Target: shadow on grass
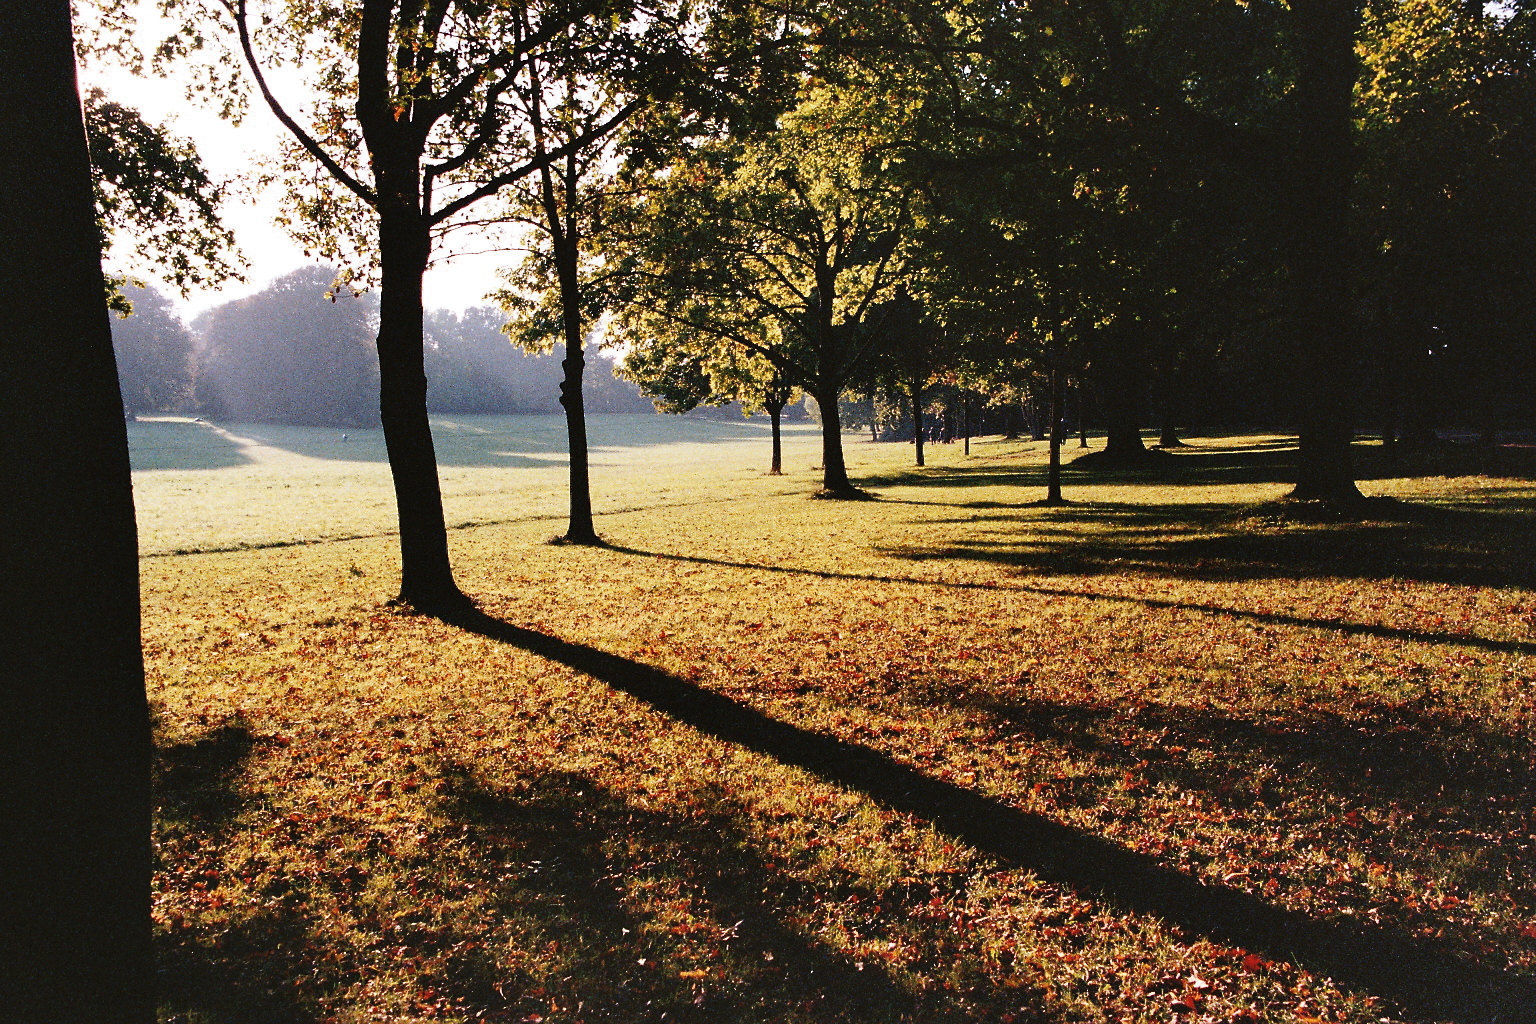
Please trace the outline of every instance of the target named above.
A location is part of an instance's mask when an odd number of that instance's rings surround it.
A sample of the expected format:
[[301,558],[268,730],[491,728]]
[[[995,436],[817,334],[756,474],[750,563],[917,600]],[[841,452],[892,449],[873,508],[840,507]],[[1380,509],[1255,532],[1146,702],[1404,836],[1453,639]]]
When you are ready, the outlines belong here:
[[[496,416],[432,414],[431,425],[437,462],[441,467],[527,469],[568,467],[568,436],[564,416],[541,414]],[[755,423],[690,419],[659,414],[588,414],[587,421],[590,452],[600,465],[603,452],[667,444],[716,444],[767,439],[766,427]],[[265,445],[311,458],[343,462],[384,463],[388,460],[381,428],[311,427],[276,424],[227,424],[229,431]]]
[[916,577],[850,573],[785,566],[731,561],[706,557],[655,552],[619,545],[609,545],[608,550],[627,555],[758,572],[767,572],[831,580],[909,585],[1003,593],[1018,592],[1056,598],[1070,598],[1132,604],[1152,608],[1173,609],[1274,625],[1335,631],[1342,634],[1475,648],[1502,653],[1536,656],[1536,642],[1499,640],[1462,633],[1442,633],[1404,628],[1230,608],[1222,606],[1135,596],[1098,593],[1094,591],[1013,583],[999,585],[987,582],[946,581]]
[[[1066,462],[1063,467],[1064,486],[1187,485],[1223,486],[1294,483],[1297,454],[1294,442],[1229,445],[1202,439],[1180,449],[1151,451],[1144,461],[1132,466],[1094,465],[1103,452],[1089,452],[1086,463]],[[1442,443],[1418,448],[1358,444],[1353,448],[1356,480],[1367,481],[1408,477],[1481,475],[1536,481],[1536,449],[1508,446],[1483,447]],[[1002,471],[991,465],[961,465],[925,470],[913,469],[861,478],[860,485],[875,488],[897,485],[922,488],[1015,485],[1029,489],[1046,487],[1046,467],[1042,465],[1023,470]]]
[[242,451],[239,444],[220,434],[209,424],[177,419],[151,419],[127,423],[131,469],[136,472],[172,470],[216,470],[250,464],[252,460]]
[[641,807],[583,774],[557,773],[519,777],[516,790],[499,789],[477,777],[472,768],[448,763],[440,810],[465,826],[470,859],[488,876],[475,879],[475,891],[496,893],[488,909],[510,931],[517,949],[540,951],[536,970],[501,970],[487,958],[473,964],[463,957],[428,981],[460,1005],[486,1007],[489,1019],[526,1020],[557,1012],[549,1003],[583,1001],[583,1014],[590,1020],[744,1021],[781,1019],[799,1013],[809,1019],[892,1021],[959,1021],[976,1019],[951,999],[912,991],[874,963],[859,963],[783,923],[788,918],[813,912],[819,894],[766,860],[754,840],[739,829],[725,795],[712,787],[672,802],[667,810]]
[[875,750],[788,724],[643,663],[512,625],[479,612],[448,620],[467,631],[522,649],[586,674],[702,732],[807,771],[832,784],[858,790],[891,810],[913,814],[1007,865],[1025,868],[1046,879],[1098,897],[1126,912],[1151,914],[1192,933],[1266,954],[1273,959],[1294,959],[1308,970],[1393,1001],[1414,1015],[1440,1014],[1464,1021],[1492,1021],[1530,1006],[1536,998],[1536,983],[1463,958],[1445,943],[1346,920],[1318,920],[1271,905],[1247,893],[1198,880],[1106,840],[1014,808],[969,789],[932,778]]
[[1536,585],[1536,518],[1511,499],[1490,498],[1489,508],[1477,509],[1398,504],[1391,519],[1299,525],[1270,522],[1270,508],[1215,507],[1207,505],[1099,503],[1063,506],[1023,522],[1005,515],[970,520],[999,524],[985,535],[936,544],[885,548],[879,553],[909,561],[952,560],[986,562],[1034,574],[1059,575],[1142,574],[1217,581],[1318,578],[1403,579],[1468,586],[1531,588]]
[[[227,928],[212,934],[183,927],[175,917],[157,929],[154,939],[157,967],[156,992],[161,1018],[212,1024],[307,1024],[317,1019],[317,1010],[294,989],[292,957],[310,947],[312,926],[297,908],[280,901],[232,920]],[[196,849],[218,844],[246,804],[240,781],[258,742],[246,723],[238,717],[200,738],[155,748],[154,791],[159,870],[192,868]],[[164,863],[171,848],[176,864]]]
[[[1506,891],[1508,878],[1525,874],[1526,850],[1500,846],[1495,837],[1509,833],[1508,813],[1527,809],[1535,796],[1528,741],[1481,727],[1478,723],[1417,706],[1378,706],[1364,718],[1256,721],[1195,707],[1151,705],[1120,707],[1033,699],[1023,703],[980,697],[960,686],[945,686],[937,696],[947,704],[977,709],[992,719],[1009,742],[1045,741],[1090,754],[1104,766],[1141,773],[1181,790],[1209,794],[1223,808],[1257,811],[1326,793],[1353,809],[1379,808],[1409,815],[1397,829],[1385,830],[1356,814],[1331,820],[1323,826],[1342,849],[1384,862],[1426,859],[1457,875],[1455,884],[1491,892]],[[1102,795],[1093,787],[1057,793],[1063,802],[1092,807]]]

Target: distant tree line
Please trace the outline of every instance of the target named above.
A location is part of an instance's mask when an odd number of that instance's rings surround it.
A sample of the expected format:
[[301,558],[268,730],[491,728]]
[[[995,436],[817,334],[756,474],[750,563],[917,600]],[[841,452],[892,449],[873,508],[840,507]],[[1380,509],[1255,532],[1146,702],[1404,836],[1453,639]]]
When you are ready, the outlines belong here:
[[[184,324],[171,301],[152,287],[123,287],[133,313],[111,322],[125,413],[136,416],[170,413],[198,414],[211,419],[362,428],[379,425],[379,369],[375,343],[379,313],[378,296],[336,287],[336,272],[322,266],[291,271],[254,295],[214,307]],[[459,312],[432,310],[426,314],[428,409],[437,414],[559,414],[562,352],[530,354],[517,347],[502,329],[506,315],[491,306]],[[651,412],[653,407],[634,385],[614,377],[609,360],[600,358],[587,383],[587,407],[598,412]]]

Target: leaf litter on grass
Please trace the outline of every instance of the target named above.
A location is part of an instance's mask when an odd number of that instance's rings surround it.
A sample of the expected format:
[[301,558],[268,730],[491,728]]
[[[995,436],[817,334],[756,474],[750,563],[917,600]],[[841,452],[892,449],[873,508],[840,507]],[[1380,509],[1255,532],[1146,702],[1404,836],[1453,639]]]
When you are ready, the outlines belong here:
[[[513,522],[454,531],[455,564],[489,624],[475,631],[384,607],[395,570],[389,538],[145,560],[145,639],[158,742],[155,916],[167,1020],[496,1021],[1490,1021],[1530,991],[1536,955],[1531,734],[1535,596],[1510,559],[1533,548],[1529,516],[1504,514],[1486,537],[1432,521],[1380,536],[1353,524],[1285,526],[1256,546],[1243,512],[1269,497],[1269,485],[1202,486],[1196,511],[1180,523],[1180,490],[1161,480],[1078,484],[1079,512],[981,507],[1020,487],[963,482],[970,463],[942,447],[933,461],[961,482],[942,485],[899,467],[896,446],[851,445],[856,470],[884,470],[878,503],[832,504],[734,478],[704,515],[659,506],[602,518],[612,549],[547,548],[543,522]],[[1351,559],[1283,574],[1297,531],[1321,531],[1309,546],[1353,547]],[[1452,505],[1488,485],[1381,480],[1381,488]],[[1033,473],[1038,453],[994,441],[985,466]]]

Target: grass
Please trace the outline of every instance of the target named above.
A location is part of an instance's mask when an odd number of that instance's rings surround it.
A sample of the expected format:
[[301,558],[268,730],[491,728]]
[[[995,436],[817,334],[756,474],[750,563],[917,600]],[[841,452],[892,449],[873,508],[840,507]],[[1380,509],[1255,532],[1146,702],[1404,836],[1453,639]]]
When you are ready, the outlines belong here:
[[[878,502],[813,502],[815,435],[792,438],[784,479],[762,476],[766,443],[751,425],[614,419],[612,436],[650,443],[605,446],[594,484],[606,549],[555,547],[564,468],[505,462],[559,453],[502,419],[438,429],[450,515],[455,565],[482,612],[451,624],[390,609],[396,570],[381,465],[300,431],[198,470],[147,469],[136,476],[144,558],[145,641],[158,741],[156,921],[164,1019],[187,1022],[378,1021],[1148,1021],[1506,1022],[1531,1019],[1536,979],[1536,891],[1531,880],[1536,712],[1536,477],[1513,456],[1455,452],[1409,463],[1361,448],[1366,491],[1405,499],[1370,522],[1301,522],[1277,509],[1287,452],[1279,438],[1205,439],[1143,474],[1067,474],[1068,507],[1041,509],[1043,446],[984,439],[966,459],[955,445],[931,447],[927,470],[908,469],[909,448],[848,439],[851,472]],[[183,506],[188,492],[226,510],[269,511],[246,521]]]

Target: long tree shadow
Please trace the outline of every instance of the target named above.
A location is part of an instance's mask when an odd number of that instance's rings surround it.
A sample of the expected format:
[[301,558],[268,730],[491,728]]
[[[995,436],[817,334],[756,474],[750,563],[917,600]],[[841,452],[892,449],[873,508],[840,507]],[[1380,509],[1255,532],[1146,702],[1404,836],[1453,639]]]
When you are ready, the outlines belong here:
[[[1410,520],[1275,528],[1239,521],[1245,510],[1233,509],[1234,521],[1216,525],[1203,510],[1181,521],[1180,506],[1118,506],[1072,505],[1015,530],[994,529],[988,536],[952,540],[930,545],[893,546],[877,549],[881,554],[910,561],[951,560],[986,562],[1033,574],[1076,575],[1140,573],[1220,581],[1346,577],[1365,579],[1409,579],[1453,585],[1536,588],[1536,519],[1516,509],[1426,509]],[[1110,524],[1085,535],[1070,528],[1073,523]]]
[[1047,587],[1012,582],[1004,586],[988,582],[950,581],[911,576],[863,574],[759,563],[738,562],[707,557],[654,552],[622,545],[611,545],[607,550],[626,555],[757,572],[767,572],[820,579],[907,585],[989,592],[1020,592],[1049,597],[1093,600],[1193,612],[1279,626],[1328,630],[1348,635],[1475,648],[1494,652],[1522,655],[1536,655],[1536,642],[1498,640],[1465,633],[1447,633],[1268,612],[1140,596],[1111,594],[1060,587]]
[[[1458,868],[1457,884],[1492,892],[1506,891],[1508,877],[1523,876],[1524,850],[1500,847],[1496,838],[1508,832],[1508,809],[1529,807],[1533,796],[1529,742],[1458,718],[1413,706],[1377,707],[1365,718],[1259,721],[1189,706],[1134,705],[1130,707],[1033,699],[1015,703],[950,685],[936,688],[929,698],[983,712],[1010,742],[1044,741],[1085,753],[1110,770],[1105,780],[1126,769],[1182,791],[1208,794],[1226,808],[1259,811],[1322,791],[1357,810],[1356,817],[1331,820],[1323,827],[1352,853],[1387,861],[1419,860]],[[1394,804],[1413,808],[1412,823],[1401,828],[1424,841],[1407,850],[1396,844],[1402,836],[1374,828],[1357,811],[1375,809],[1385,817]],[[1095,806],[1104,795],[1093,786],[1063,795],[1064,802]]]
[[[157,967],[156,993],[161,1013],[169,1019],[189,1019],[217,1024],[308,1024],[318,1019],[319,1011],[288,982],[292,972],[280,952],[308,949],[312,926],[300,909],[280,900],[214,931],[196,928],[174,913],[157,928],[154,938]],[[158,870],[203,871],[217,863],[216,851],[247,802],[240,781],[260,741],[238,716],[202,736],[177,743],[156,745],[154,772]]]
[[1103,839],[1017,809],[969,789],[938,780],[874,750],[788,724],[653,667],[473,612],[448,619],[452,625],[565,665],[601,681],[702,732],[800,768],[834,784],[858,790],[892,810],[913,814],[1006,864],[1029,869],[1045,879],[1103,899],[1129,912],[1152,914],[1188,931],[1283,959],[1294,959],[1313,972],[1386,998],[1417,1015],[1443,1014],[1462,1021],[1495,1021],[1528,1009],[1536,998],[1533,981],[1460,956],[1445,943],[1346,920],[1318,920],[1271,905],[1245,892],[1201,881]]
[[[582,999],[586,1020],[737,1021],[779,1019],[798,1010],[826,1020],[962,1022],[980,1019],[978,1008],[904,986],[876,963],[862,963],[783,923],[791,914],[809,915],[819,894],[766,859],[735,819],[736,811],[719,791],[697,793],[693,805],[666,811],[640,806],[585,775],[562,772],[518,777],[516,790],[500,789],[465,766],[448,763],[439,809],[465,826],[477,892],[493,892],[493,913],[513,934],[516,947],[557,951],[537,973],[500,968],[489,958],[460,958],[426,980],[461,1005],[491,1008],[491,1019],[528,1019],[551,1012],[550,1001]],[[1016,994],[1022,1003],[1031,1000],[1029,990]]]

